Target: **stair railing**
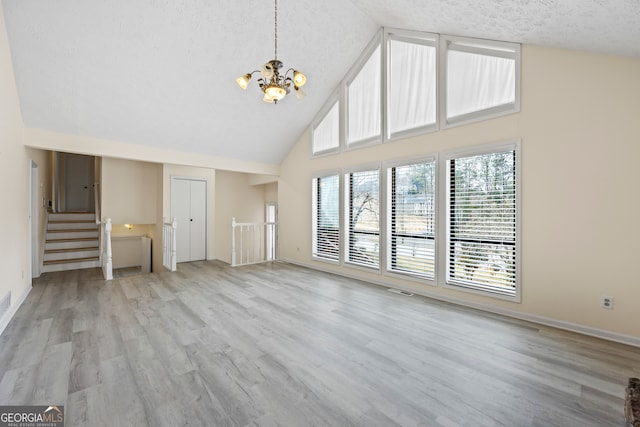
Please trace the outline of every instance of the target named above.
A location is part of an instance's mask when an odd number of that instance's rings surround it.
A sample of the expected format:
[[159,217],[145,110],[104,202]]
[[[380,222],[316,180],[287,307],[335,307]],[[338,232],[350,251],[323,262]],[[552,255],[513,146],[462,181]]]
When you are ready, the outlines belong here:
[[237,266],[268,262],[276,259],[276,246],[277,226],[277,222],[247,223],[242,223],[236,222],[235,218],[232,218],[232,237],[231,260],[231,266]]
[[173,218],[171,222],[167,222],[167,218],[163,218],[163,238],[162,242],[163,246],[163,266],[170,271],[177,271],[177,244],[176,240],[177,218]]
[[112,224],[110,218],[106,218],[102,220],[102,233],[101,231],[103,246],[101,252],[101,258],[103,274],[105,280],[112,280],[113,278],[112,244],[111,239]]

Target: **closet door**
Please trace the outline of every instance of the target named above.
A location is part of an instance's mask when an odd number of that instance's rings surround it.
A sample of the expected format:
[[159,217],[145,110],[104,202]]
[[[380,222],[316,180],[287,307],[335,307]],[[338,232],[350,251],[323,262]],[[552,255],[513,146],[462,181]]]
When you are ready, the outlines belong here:
[[206,259],[206,181],[176,178],[172,178],[171,189],[171,216],[177,219],[176,243],[177,251],[177,263],[202,260]]
[[206,258],[206,181],[190,181],[190,257],[190,261],[205,260]]

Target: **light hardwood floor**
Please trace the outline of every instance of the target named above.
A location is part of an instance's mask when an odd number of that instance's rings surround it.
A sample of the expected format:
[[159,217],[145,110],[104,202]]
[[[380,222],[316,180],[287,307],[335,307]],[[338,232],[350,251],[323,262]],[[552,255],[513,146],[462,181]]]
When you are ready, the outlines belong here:
[[640,349],[442,303],[417,296],[409,297],[391,293],[384,288],[283,263],[236,268],[217,262],[179,264],[178,272],[124,277],[107,282],[101,279],[99,269],[45,274],[35,282],[32,292],[0,338],[0,404],[65,404],[66,426],[445,426],[624,426],[624,388],[630,376],[640,376]]

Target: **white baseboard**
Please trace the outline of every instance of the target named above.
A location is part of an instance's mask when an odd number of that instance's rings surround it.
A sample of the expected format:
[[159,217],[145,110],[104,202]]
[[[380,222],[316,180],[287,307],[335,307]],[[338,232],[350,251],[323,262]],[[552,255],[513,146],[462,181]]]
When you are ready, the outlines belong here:
[[511,310],[487,304],[479,303],[432,292],[427,289],[423,290],[418,290],[414,288],[403,288],[393,284],[386,283],[382,280],[373,280],[370,278],[361,276],[356,273],[338,272],[329,268],[325,268],[314,264],[310,264],[294,260],[283,258],[281,261],[308,268],[362,281],[380,286],[396,288],[437,300],[505,316],[573,332],[624,344],[636,347],[640,347],[640,337],[618,333],[588,326],[565,321],[559,319]]
[[11,306],[7,312],[0,321],[0,335],[2,334],[17,311],[23,303],[32,289],[32,285],[30,283],[28,287]]

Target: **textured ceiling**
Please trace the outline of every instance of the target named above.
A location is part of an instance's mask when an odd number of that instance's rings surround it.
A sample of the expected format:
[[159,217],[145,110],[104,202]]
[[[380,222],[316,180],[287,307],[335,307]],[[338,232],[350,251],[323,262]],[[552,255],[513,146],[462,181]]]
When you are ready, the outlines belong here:
[[273,56],[273,4],[267,1],[175,0],[2,0],[24,122],[27,127],[265,163],[279,164],[380,26],[384,26],[611,53],[640,57],[640,0],[632,0],[367,0],[279,1],[279,57],[288,68],[294,66],[307,74],[306,98],[300,102],[292,94],[277,105],[264,104],[254,80],[245,93],[235,85],[235,77],[258,68]]

